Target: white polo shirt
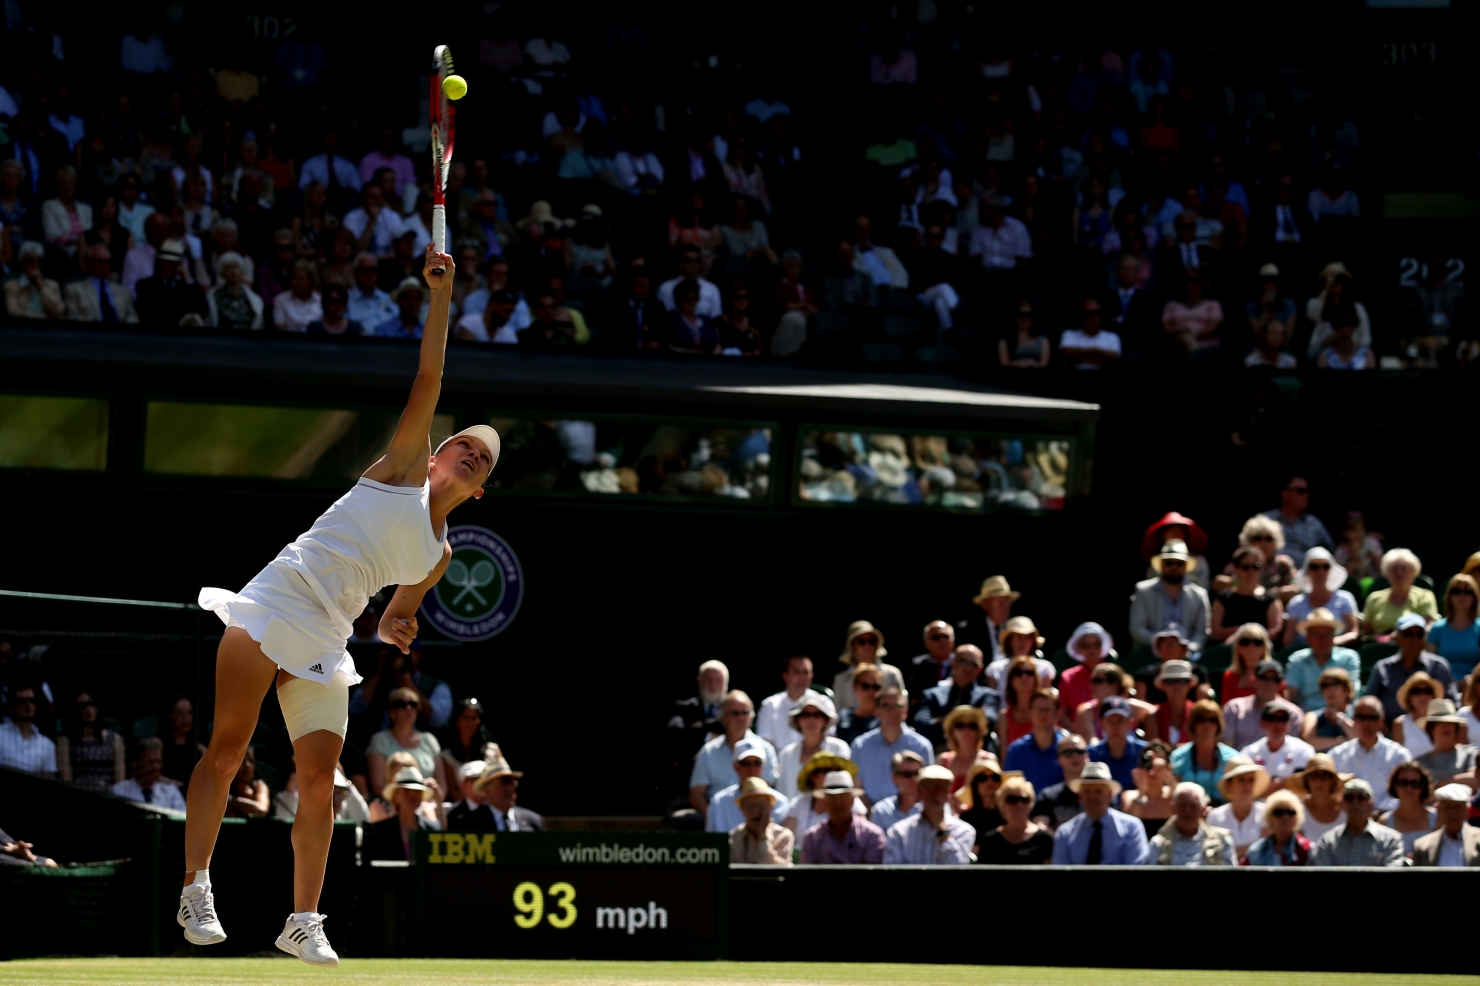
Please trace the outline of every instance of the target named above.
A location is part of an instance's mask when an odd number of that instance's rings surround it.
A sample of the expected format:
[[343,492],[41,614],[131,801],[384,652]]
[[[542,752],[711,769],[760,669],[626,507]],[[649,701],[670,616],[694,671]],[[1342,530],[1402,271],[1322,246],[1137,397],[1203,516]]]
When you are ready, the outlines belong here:
[[1270,751],[1268,737],[1265,736],[1243,748],[1240,752],[1268,771],[1273,778],[1286,778],[1303,769],[1315,752],[1314,748],[1304,740],[1288,735],[1278,751]]

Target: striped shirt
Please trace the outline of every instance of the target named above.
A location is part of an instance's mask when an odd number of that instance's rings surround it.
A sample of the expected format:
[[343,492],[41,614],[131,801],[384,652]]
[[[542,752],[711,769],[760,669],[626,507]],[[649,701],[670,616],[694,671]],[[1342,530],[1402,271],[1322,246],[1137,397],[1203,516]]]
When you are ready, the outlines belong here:
[[922,814],[913,814],[892,826],[887,833],[884,855],[884,864],[945,865],[969,865],[972,861],[971,850],[976,841],[976,832],[972,825],[946,813],[942,827],[938,829]]
[[1401,867],[1405,861],[1405,849],[1402,836],[1393,829],[1369,820],[1363,831],[1355,834],[1347,834],[1348,825],[1340,825],[1328,831],[1313,847],[1309,862],[1311,866],[1355,867],[1360,866]]
[[0,723],[0,766],[32,773],[56,774],[58,770],[55,743],[33,727],[30,737],[25,737],[13,721],[7,719]]

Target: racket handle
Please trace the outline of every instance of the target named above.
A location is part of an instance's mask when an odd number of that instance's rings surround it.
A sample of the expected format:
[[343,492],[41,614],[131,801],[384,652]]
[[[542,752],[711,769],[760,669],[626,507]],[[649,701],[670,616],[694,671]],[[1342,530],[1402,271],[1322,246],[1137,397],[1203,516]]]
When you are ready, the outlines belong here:
[[[432,241],[436,252],[446,252],[446,241],[445,232],[446,216],[445,205],[439,204],[433,206],[432,225]],[[433,268],[436,273],[442,273],[446,268]]]

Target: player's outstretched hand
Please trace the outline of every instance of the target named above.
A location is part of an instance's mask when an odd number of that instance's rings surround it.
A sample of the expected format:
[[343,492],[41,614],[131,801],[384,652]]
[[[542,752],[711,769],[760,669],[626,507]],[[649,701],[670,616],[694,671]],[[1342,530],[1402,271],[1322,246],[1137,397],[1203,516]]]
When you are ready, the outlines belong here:
[[409,654],[409,646],[416,637],[418,630],[418,623],[414,616],[407,619],[397,618],[383,619],[378,629],[379,637],[385,642],[397,647],[403,653]]
[[[451,256],[437,251],[434,245],[429,242],[426,249],[426,259],[424,269],[424,276],[427,283],[434,292],[440,290],[451,291],[455,272],[455,265]],[[436,272],[439,267],[441,272]]]

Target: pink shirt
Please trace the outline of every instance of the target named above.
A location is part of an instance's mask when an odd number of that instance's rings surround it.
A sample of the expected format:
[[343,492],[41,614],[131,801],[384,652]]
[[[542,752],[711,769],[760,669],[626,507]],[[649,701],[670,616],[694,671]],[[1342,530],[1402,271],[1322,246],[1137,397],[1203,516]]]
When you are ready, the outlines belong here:
[[415,182],[415,171],[412,162],[402,154],[388,156],[377,150],[373,150],[362,158],[359,164],[359,175],[362,185],[369,182],[378,168],[385,167],[391,168],[395,176],[395,192],[399,197],[407,183]]
[[1179,301],[1167,302],[1163,314],[1163,325],[1182,337],[1189,350],[1204,348],[1221,344],[1217,332],[1223,321],[1224,316],[1220,302],[1213,300],[1204,300],[1192,308]]

